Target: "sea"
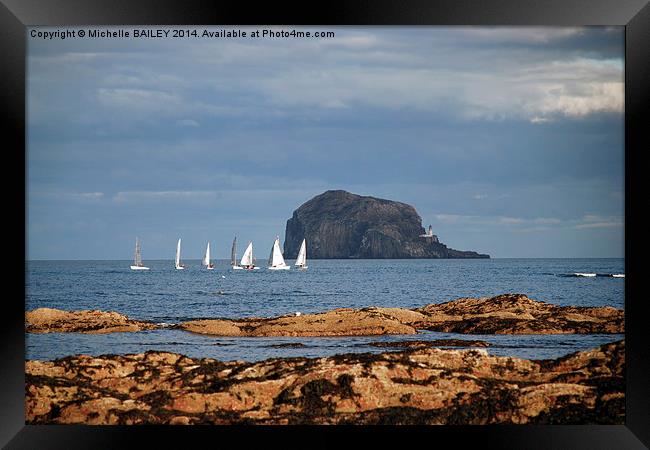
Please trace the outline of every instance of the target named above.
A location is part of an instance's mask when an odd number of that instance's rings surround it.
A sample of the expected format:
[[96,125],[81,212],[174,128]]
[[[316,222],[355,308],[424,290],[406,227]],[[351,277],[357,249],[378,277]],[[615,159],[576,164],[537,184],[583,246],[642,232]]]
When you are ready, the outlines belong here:
[[215,270],[202,268],[199,260],[185,260],[186,270],[175,270],[172,260],[145,260],[150,271],[131,271],[132,261],[26,261],[26,312],[41,307],[69,310],[89,309],[120,312],[132,318],[162,324],[162,329],[126,333],[92,334],[70,333],[26,334],[26,359],[51,360],[71,355],[133,354],[152,350],[173,352],[199,358],[207,357],[222,360],[256,361],[283,357],[320,357],[345,353],[397,351],[369,344],[379,342],[446,339],[478,339],[492,344],[486,349],[490,354],[534,359],[550,359],[622,339],[624,334],[566,335],[473,335],[424,331],[414,335],[343,337],[215,337],[196,334],[169,327],[184,321],[208,318],[272,317],[298,313],[316,313],[342,307],[361,308],[370,306],[414,308],[464,297],[482,297],[521,292],[531,298],[559,305],[624,307],[625,272],[624,259],[492,259],[331,260],[308,260],[308,270],[270,271],[263,267],[256,271],[231,270],[228,260],[214,260]]

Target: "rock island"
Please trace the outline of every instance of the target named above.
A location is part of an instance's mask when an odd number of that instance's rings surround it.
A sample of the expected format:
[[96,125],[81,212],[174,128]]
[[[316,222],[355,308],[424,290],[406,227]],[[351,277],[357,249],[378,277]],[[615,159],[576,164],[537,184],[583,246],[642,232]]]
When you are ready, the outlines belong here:
[[328,190],[301,205],[287,222],[284,246],[284,257],[295,258],[303,238],[308,242],[310,259],[340,259],[357,258],[374,259],[441,258],[489,258],[488,254],[482,254],[472,251],[461,251],[449,248],[431,233],[426,233],[422,225],[422,220],[413,206],[404,203],[367,196],[361,196],[341,190]]

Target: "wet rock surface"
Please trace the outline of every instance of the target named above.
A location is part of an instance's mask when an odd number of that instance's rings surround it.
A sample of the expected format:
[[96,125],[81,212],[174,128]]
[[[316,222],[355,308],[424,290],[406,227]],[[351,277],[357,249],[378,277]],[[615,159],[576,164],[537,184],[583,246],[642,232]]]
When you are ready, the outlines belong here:
[[131,319],[124,315],[116,312],[108,312],[96,310],[69,311],[47,308],[39,308],[25,313],[25,324],[27,332],[36,333],[65,332],[74,332],[94,334],[99,333],[122,332],[131,332],[158,328],[155,324]]
[[[599,333],[608,334],[624,332],[624,311],[611,307],[576,307],[560,306],[531,299],[522,294],[505,294],[489,298],[463,298],[440,304],[431,304],[411,310],[402,308],[368,307],[360,309],[342,308],[315,314],[291,315],[272,318],[218,319],[206,319],[187,321],[172,327],[196,333],[217,336],[249,336],[253,337],[290,336],[349,336],[415,334],[420,330],[473,334],[551,334],[574,333],[588,334]],[[160,328],[156,324],[134,320],[116,312],[90,311],[64,311],[46,308],[40,308],[26,313],[26,331],[35,333],[58,332],[102,333],[146,330]]]
[[180,324],[180,328],[192,332],[220,336],[347,336],[397,334],[413,334],[417,332],[413,326],[403,323],[397,318],[387,316],[372,308],[358,310],[347,308],[341,308],[318,314],[306,314],[299,316],[288,316],[266,319],[220,320],[211,319],[190,321]]
[[560,306],[531,299],[522,294],[506,294],[488,298],[463,298],[440,304],[432,304],[413,310],[426,316],[425,320],[408,323],[414,327],[433,331],[482,334],[525,334],[594,333],[624,333],[624,311],[611,307],[586,307]]
[[623,424],[625,416],[624,376],[625,342],[620,340],[589,351],[578,352],[556,360],[528,360],[506,357],[489,356],[484,349],[468,350],[421,348],[381,354],[348,354],[316,359],[303,358],[273,359],[255,363],[223,362],[212,359],[195,359],[172,353],[150,352],[135,355],[73,356],[53,361],[26,361],[26,422],[32,424],[62,423],[103,424],[496,424]]
[[395,348],[406,348],[429,347],[489,347],[490,345],[488,342],[477,340],[443,339],[437,340],[427,340],[429,341],[421,340],[404,341],[382,342],[373,342],[366,344],[359,344],[364,346],[366,345],[376,347]]
[[413,334],[420,330],[474,334],[503,334],[624,333],[624,311],[611,307],[565,307],[531,299],[521,294],[505,294],[489,298],[463,298],[440,304],[432,304],[416,309],[370,307],[359,309],[342,308],[322,313],[266,319],[222,320],[211,319],[191,321],[180,324],[180,328],[197,333],[219,336],[323,336]]

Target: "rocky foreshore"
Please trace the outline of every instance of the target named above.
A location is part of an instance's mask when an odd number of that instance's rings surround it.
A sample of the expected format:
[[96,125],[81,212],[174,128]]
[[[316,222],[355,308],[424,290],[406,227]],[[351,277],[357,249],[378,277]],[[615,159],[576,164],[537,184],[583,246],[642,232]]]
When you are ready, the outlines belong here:
[[[584,307],[560,306],[531,299],[521,294],[506,294],[488,298],[463,298],[440,304],[431,304],[416,309],[371,307],[359,309],[343,308],[316,314],[293,315],[272,318],[210,319],[194,320],[181,323],[176,327],[192,332],[216,336],[350,336],[400,334],[415,334],[419,330],[475,334],[522,334],[601,333],[608,334],[624,332],[624,311],[611,307]],[[89,311],[63,311],[46,308],[40,308],[26,314],[26,332],[66,332],[103,333],[117,331],[135,331],[158,328],[156,324],[134,320],[115,312]]]
[[440,304],[431,304],[415,309],[371,307],[359,309],[342,308],[322,313],[264,319],[226,320],[211,319],[190,321],[180,324],[180,328],[193,332],[218,336],[332,336],[398,334],[414,334],[421,330],[474,334],[505,334],[624,333],[624,311],[611,307],[567,307],[534,300],[520,294],[505,294],[489,298],[463,298]]
[[440,304],[431,304],[413,310],[426,316],[425,320],[411,324],[416,328],[444,332],[483,334],[550,334],[573,333],[585,334],[600,333],[606,334],[615,333],[624,333],[624,311],[613,307],[589,307],[561,306],[531,299],[521,294],[506,294],[488,298],[463,298]]
[[36,333],[65,332],[76,332],[94,334],[98,333],[129,332],[158,328],[156,324],[131,319],[124,315],[116,312],[108,312],[96,310],[69,311],[47,308],[39,308],[25,313],[25,324],[27,332]]
[[274,359],[252,363],[189,358],[179,354],[156,352],[132,355],[72,356],[50,362],[26,361],[26,422],[32,424],[386,424],[623,424],[625,415],[624,373],[626,344],[620,340],[589,351],[578,352],[555,360],[529,360],[507,357],[489,356],[485,350],[447,350],[424,348],[378,354],[348,354],[316,359],[302,358]]

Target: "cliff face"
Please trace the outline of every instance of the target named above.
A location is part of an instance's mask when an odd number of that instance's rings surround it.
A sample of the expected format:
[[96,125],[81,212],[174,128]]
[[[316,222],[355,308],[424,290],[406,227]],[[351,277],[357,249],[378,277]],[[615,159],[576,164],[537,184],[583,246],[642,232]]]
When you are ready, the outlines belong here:
[[460,251],[448,248],[435,238],[419,237],[426,232],[422,226],[422,220],[413,207],[404,203],[366,196],[361,196],[340,190],[330,190],[313,198],[298,208],[287,222],[284,245],[284,256],[289,259],[296,258],[302,238],[306,238],[308,258],[315,259],[342,258],[489,258],[489,256],[470,251]]

